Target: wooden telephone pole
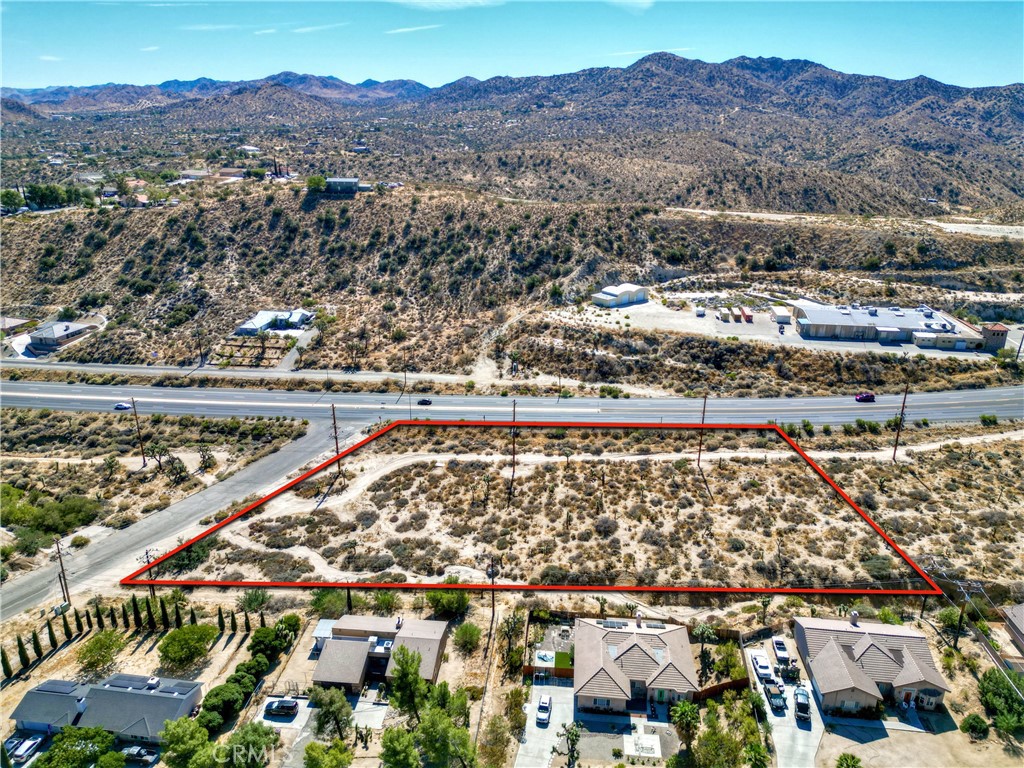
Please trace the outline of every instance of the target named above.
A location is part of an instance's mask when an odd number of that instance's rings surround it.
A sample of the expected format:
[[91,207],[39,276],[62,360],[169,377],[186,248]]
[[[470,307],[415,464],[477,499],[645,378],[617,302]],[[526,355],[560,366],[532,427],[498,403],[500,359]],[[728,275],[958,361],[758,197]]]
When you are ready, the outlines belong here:
[[896,434],[892,459],[895,464],[896,458],[899,441],[904,421],[906,404],[909,391],[910,382],[908,380],[906,384],[899,416],[898,415]]
[[[338,430],[336,416],[335,404],[331,403],[333,429],[333,433],[336,450],[336,457],[340,452],[340,448]],[[340,460],[335,462],[337,474],[341,474]]]
[[139,417],[137,411],[136,402],[134,397],[131,397],[132,409],[137,430],[137,434],[140,446],[140,450],[142,455],[142,468],[146,467],[147,461],[145,445],[142,435]]
[[59,566],[58,581],[62,591],[63,598],[63,602],[70,603],[70,593],[68,585],[66,572],[62,557],[63,553],[61,547],[60,536],[54,536],[55,552]]
[[700,468],[702,449],[704,434],[704,428],[707,400],[707,392],[705,392],[703,400],[701,419],[701,429],[699,435],[698,458],[697,463],[697,467]]

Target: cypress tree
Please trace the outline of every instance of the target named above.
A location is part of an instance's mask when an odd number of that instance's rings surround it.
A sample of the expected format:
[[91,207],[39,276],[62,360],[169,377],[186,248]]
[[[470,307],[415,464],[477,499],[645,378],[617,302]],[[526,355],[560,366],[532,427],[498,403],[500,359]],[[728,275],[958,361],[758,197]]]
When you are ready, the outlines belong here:
[[95,609],[95,615],[97,628],[102,632],[105,628],[105,624],[99,604],[96,604]]
[[225,630],[225,621],[222,609],[219,605],[218,610],[217,619],[219,632],[223,634]]
[[19,660],[23,669],[27,669],[30,665],[30,660],[22,638],[18,635],[17,642]]
[[0,647],[0,664],[2,664],[4,679],[7,679],[13,676],[13,671],[5,648]]
[[85,613],[85,617],[87,628],[90,632],[92,630],[93,626],[91,613],[87,610]]
[[46,626],[47,626],[48,642],[52,650],[56,650],[58,645],[56,636],[54,630],[52,626],[52,621],[48,618]]
[[65,638],[68,642],[72,639],[73,635],[68,618],[67,614],[66,612],[62,614],[62,621],[63,625],[62,627]]
[[122,617],[122,624],[126,631],[130,629],[131,625],[128,611],[127,604],[123,602],[121,611]]
[[145,603],[146,609],[146,626],[150,632],[155,632],[157,627],[155,618],[154,616],[152,604],[148,596]]
[[263,611],[260,611],[259,616],[260,622],[260,626],[262,627],[266,627],[266,622],[265,617]]
[[161,623],[164,631],[169,631],[171,623],[169,617],[166,602],[162,596],[160,602]]
[[83,634],[84,630],[82,619],[80,614],[77,608],[74,611],[75,622],[76,630],[76,634]]
[[116,629],[118,625],[117,624],[117,619],[116,612],[112,604],[108,612],[109,619],[113,628]]
[[237,633],[238,629],[238,625],[236,615],[233,610],[230,615],[230,629],[232,634]]
[[251,633],[251,626],[250,619],[247,612],[244,612],[244,630],[246,634]]
[[180,628],[183,626],[183,622],[179,605],[175,603],[174,610],[175,614],[174,619],[175,628]]
[[196,614],[194,608],[190,608],[190,616],[189,620],[191,625],[195,625],[198,623]]
[[142,629],[142,617],[140,607],[134,592],[131,598],[133,623],[136,629]]
[[37,631],[33,630],[32,635],[32,643],[33,651],[37,659],[41,659],[43,652],[39,636]]
[[5,746],[0,743],[0,768],[13,768],[13,765],[11,759]]

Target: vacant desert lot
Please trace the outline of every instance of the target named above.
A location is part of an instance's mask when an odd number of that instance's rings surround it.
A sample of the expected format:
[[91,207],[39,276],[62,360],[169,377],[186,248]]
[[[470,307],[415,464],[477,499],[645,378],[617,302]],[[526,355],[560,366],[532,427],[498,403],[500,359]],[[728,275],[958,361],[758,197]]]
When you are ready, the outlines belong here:
[[867,589],[918,585],[916,577],[875,531],[772,431],[708,431],[703,441],[702,467],[697,468],[698,431],[518,428],[514,464],[510,430],[499,428],[401,428],[343,460],[341,474],[328,469],[217,532],[218,544],[190,574],[193,578],[335,581],[439,581],[447,575],[482,583],[491,557],[499,559],[502,581],[547,585],[562,584],[633,586],[861,586]]

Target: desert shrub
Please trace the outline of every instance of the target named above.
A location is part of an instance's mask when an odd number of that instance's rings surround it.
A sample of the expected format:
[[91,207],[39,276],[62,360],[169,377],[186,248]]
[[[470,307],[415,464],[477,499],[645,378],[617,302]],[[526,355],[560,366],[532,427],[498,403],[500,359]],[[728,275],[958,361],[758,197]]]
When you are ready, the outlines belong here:
[[479,645],[482,633],[481,628],[470,622],[464,622],[456,631],[454,637],[454,642],[456,646],[462,653],[467,654],[471,653],[476,650]]
[[989,730],[989,725],[982,717],[975,713],[972,713],[965,718],[959,727],[961,731],[968,734],[973,738],[978,739],[987,737]]
[[217,628],[211,625],[198,624],[194,625],[188,624],[172,631],[160,642],[158,649],[161,664],[170,669],[179,671],[189,668],[207,655],[210,645],[218,634]]

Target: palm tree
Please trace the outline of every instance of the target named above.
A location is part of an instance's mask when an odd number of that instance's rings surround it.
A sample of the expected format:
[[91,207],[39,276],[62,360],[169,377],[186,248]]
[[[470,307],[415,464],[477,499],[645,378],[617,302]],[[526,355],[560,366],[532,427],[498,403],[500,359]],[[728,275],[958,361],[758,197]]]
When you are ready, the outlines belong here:
[[709,624],[701,621],[693,631],[693,638],[700,643],[700,654],[703,655],[705,643],[712,642],[717,639],[717,631]]
[[688,755],[691,753],[692,743],[700,724],[700,717],[697,705],[689,701],[679,701],[670,709],[670,717],[686,747]]

